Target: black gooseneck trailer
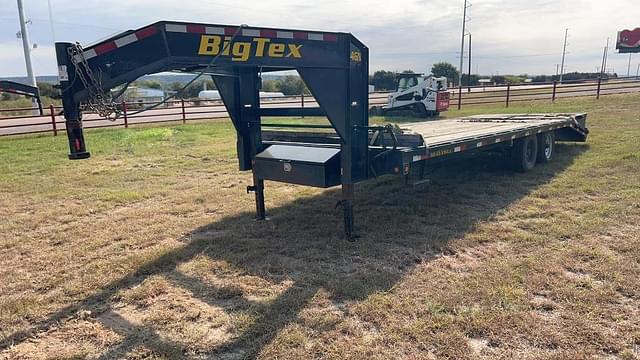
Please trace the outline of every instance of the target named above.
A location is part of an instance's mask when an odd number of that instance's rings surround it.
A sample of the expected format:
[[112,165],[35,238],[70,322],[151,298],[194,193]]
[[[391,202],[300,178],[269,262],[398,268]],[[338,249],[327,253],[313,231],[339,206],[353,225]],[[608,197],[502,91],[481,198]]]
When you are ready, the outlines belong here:
[[[71,159],[84,159],[90,156],[85,144],[81,119],[81,103],[104,105],[110,90],[148,74],[169,71],[204,73],[212,77],[237,132],[237,151],[240,170],[253,170],[253,185],[246,190],[255,192],[257,217],[265,220],[264,179],[326,188],[341,184],[345,235],[348,240],[355,238],[353,214],[354,184],[376,176],[388,174],[408,175],[422,169],[432,160],[445,158],[464,152],[496,148],[507,149],[521,160],[513,162],[522,170],[528,170],[537,160],[543,162],[545,150],[551,157],[554,140],[585,141],[587,133],[584,114],[573,114],[481,117],[416,123],[410,129],[400,130],[391,126],[370,126],[368,116],[368,48],[351,34],[162,21],[136,30],[127,31],[85,48],[73,43],[55,43]],[[320,106],[316,108],[261,108],[259,93],[262,72],[296,70]],[[326,116],[333,132],[297,132],[263,131],[262,117],[301,116]]]

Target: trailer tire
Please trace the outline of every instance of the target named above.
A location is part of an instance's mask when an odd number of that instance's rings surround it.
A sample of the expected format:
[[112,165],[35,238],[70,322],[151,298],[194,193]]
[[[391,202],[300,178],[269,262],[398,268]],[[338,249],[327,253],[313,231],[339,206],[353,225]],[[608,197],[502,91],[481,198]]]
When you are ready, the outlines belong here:
[[511,151],[511,162],[514,170],[520,172],[526,172],[530,170],[535,166],[538,154],[538,139],[536,135],[520,138],[514,141]]
[[555,152],[555,134],[552,130],[538,135],[538,146],[537,163],[546,163],[552,160]]

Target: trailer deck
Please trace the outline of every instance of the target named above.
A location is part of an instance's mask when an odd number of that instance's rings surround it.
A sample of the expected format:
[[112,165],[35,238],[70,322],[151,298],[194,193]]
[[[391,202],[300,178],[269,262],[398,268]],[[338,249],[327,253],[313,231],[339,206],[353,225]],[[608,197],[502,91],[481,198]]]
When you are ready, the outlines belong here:
[[[461,118],[419,122],[401,126],[405,133],[412,133],[420,135],[424,140],[427,151],[422,155],[415,155],[411,161],[418,161],[498,145],[510,144],[516,139],[532,135],[553,131],[557,140],[578,141],[584,141],[588,133],[585,114],[498,114],[494,115],[479,115]],[[418,149],[406,149],[413,152]]]

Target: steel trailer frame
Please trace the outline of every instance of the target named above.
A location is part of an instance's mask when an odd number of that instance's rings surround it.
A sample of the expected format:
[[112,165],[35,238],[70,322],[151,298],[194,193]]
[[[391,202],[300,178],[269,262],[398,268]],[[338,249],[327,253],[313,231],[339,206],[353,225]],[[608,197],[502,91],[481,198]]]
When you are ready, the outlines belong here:
[[[387,173],[407,175],[416,163],[425,163],[435,157],[455,153],[456,149],[475,150],[478,139],[461,139],[462,143],[453,143],[430,147],[419,133],[402,133],[392,126],[370,126],[368,115],[368,48],[350,33],[343,33],[162,21],[135,30],[129,30],[80,50],[79,46],[66,42],[56,43],[60,85],[71,160],[90,158],[83,134],[81,105],[95,97],[96,92],[103,94],[144,75],[166,71],[196,72],[210,75],[215,83],[236,130],[239,170],[253,172],[253,184],[246,189],[255,193],[257,219],[265,220],[264,180],[272,180],[321,187],[342,186],[342,196],[339,204],[343,210],[345,238],[355,239],[353,208],[355,183]],[[316,108],[261,108],[259,98],[262,72],[296,70],[320,106]],[[262,117],[322,115],[328,118],[333,133],[263,131]],[[565,116],[562,127],[584,128],[575,117]],[[516,137],[527,136],[524,128],[505,138],[503,144],[510,145]],[[575,137],[579,141],[586,139],[586,128]],[[87,77],[92,77],[93,84],[86,84]],[[548,126],[547,131],[559,131]]]
[[[262,140],[261,118],[265,116],[281,116],[325,114],[340,139],[340,169],[346,237],[353,238],[353,208],[354,184],[369,177],[367,141],[368,137],[368,48],[351,34],[327,32],[161,21],[139,29],[127,31],[85,48],[82,54],[90,70],[98,79],[101,90],[105,92],[145,75],[164,71],[207,72],[212,76],[237,132],[237,151],[240,171],[253,170],[257,155],[266,148]],[[70,50],[75,44],[58,42],[56,48],[65,119],[70,149],[69,159],[84,159],[90,156],[85,143],[81,119],[81,103],[89,100],[90,91],[78,75],[90,76],[86,68],[77,67]],[[261,109],[259,101],[260,74],[266,71],[297,70],[319,105],[320,109]],[[265,220],[264,181],[254,171],[254,184],[247,189],[255,192],[257,217]]]
[[35,98],[37,102],[40,115],[43,115],[43,108],[40,93],[38,87],[28,85],[12,81],[4,80],[0,80],[0,92],[5,92],[20,95],[26,96],[31,98]]

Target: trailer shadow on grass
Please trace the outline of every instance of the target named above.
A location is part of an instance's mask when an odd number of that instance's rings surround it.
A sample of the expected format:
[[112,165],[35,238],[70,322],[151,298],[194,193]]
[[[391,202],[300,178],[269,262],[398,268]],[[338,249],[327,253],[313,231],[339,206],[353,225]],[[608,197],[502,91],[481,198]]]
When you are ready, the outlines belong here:
[[[67,320],[83,310],[91,311],[96,320],[123,338],[100,355],[103,359],[123,357],[129,352],[140,347],[171,358],[187,357],[191,353],[202,353],[225,358],[253,358],[262,352],[283,329],[299,320],[299,315],[320,291],[325,292],[335,308],[339,309],[350,303],[364,299],[376,292],[389,290],[408,272],[418,264],[427,262],[445,252],[449,241],[461,238],[480,222],[491,218],[507,207],[553,179],[559,173],[565,170],[588,146],[580,145],[558,145],[559,152],[553,162],[525,175],[506,171],[501,157],[482,154],[482,162],[475,158],[461,159],[432,173],[433,184],[423,193],[408,189],[399,178],[381,178],[358,187],[356,193],[356,227],[362,238],[353,244],[341,239],[341,213],[333,208],[339,198],[339,190],[328,191],[316,196],[300,198],[283,206],[268,209],[270,220],[266,222],[252,221],[250,212],[236,215],[197,229],[183,239],[185,246],[147,263],[129,276],[111,284],[83,301],[60,310],[32,328],[30,332],[16,333],[0,343],[0,350],[24,341],[34,334]],[[159,330],[147,324],[135,324],[119,315],[113,307],[116,294],[160,275],[174,286],[183,290],[202,303],[222,309],[229,314],[251,316],[243,325],[235,326],[226,340],[207,348],[190,349],[182,340],[159,335]],[[197,258],[225,262],[234,274],[283,288],[276,295],[263,301],[244,293],[243,288],[234,284],[235,278],[228,284],[219,285],[207,280],[208,269],[192,272],[182,269]]]

